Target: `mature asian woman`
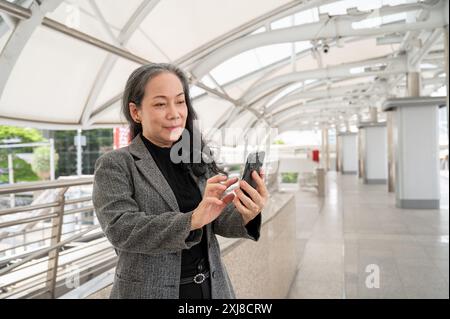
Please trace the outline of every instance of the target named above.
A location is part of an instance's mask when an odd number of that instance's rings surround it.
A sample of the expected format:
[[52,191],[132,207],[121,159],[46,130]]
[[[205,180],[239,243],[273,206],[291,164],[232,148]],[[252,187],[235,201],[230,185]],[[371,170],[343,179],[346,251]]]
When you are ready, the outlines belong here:
[[[261,224],[261,214],[269,195],[265,185],[263,173],[254,171],[252,176],[257,185],[256,189],[243,181],[239,181],[239,186],[232,192],[226,192],[229,187],[237,182],[238,178],[230,178],[219,169],[194,123],[197,118],[190,99],[188,79],[180,69],[172,65],[155,63],[140,67],[129,76],[123,95],[122,112],[129,124],[132,137],[130,145],[104,154],[96,161],[93,195],[95,211],[104,233],[117,252],[118,258],[111,298],[235,298],[233,288],[222,260],[216,235],[258,241]],[[189,161],[174,161],[174,146],[181,142],[185,135],[190,137],[188,145],[200,145],[189,149]],[[199,136],[200,142],[196,144],[195,136]]]

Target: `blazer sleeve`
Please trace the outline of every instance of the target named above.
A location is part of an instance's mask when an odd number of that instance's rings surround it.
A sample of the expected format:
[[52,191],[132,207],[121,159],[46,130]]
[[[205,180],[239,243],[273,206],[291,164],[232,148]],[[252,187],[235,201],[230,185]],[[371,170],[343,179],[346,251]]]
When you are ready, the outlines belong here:
[[252,220],[245,225],[241,216],[232,202],[227,205],[222,213],[213,221],[212,226],[213,232],[218,235],[225,237],[234,238],[245,238],[253,240],[257,242],[260,236],[261,222],[261,212]]
[[107,238],[116,249],[133,253],[154,254],[179,251],[183,249],[187,249],[200,242],[204,230],[200,229],[190,232],[192,212],[185,213],[177,212],[166,212],[159,214],[149,214],[139,210],[138,203],[133,199],[134,187],[131,181],[130,171],[124,161],[120,161],[120,156],[113,156],[106,154],[96,160],[92,200],[99,223]]

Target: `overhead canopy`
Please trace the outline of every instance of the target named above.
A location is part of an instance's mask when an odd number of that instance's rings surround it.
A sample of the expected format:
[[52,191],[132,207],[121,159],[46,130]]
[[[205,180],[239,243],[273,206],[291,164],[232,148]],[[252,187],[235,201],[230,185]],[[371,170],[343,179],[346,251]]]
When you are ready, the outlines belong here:
[[380,107],[387,96],[405,97],[405,74],[414,71],[422,72],[422,95],[429,95],[447,83],[445,68],[444,27],[448,26],[448,1],[440,0],[329,1],[250,0],[246,1],[194,0],[79,0],[75,1],[43,0],[40,6],[32,1],[0,1],[0,124],[30,126],[50,129],[111,127],[123,124],[124,120],[120,115],[121,94],[129,74],[141,64],[153,62],[170,62],[181,66],[190,76],[195,107],[205,128],[218,127],[250,127],[263,123],[281,129],[309,129],[321,126],[335,126],[364,117],[368,107]]

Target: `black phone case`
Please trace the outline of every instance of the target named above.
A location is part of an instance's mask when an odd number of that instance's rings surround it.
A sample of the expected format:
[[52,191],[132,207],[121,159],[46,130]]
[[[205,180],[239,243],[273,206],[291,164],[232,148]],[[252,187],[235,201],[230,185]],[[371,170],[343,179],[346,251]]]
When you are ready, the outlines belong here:
[[[242,180],[244,180],[254,188],[256,189],[256,183],[252,177],[251,174],[255,169],[259,174],[259,171],[263,164],[264,160],[265,152],[261,151],[262,152],[258,152],[250,153],[247,159],[244,170],[242,178]],[[242,189],[243,193],[247,196],[251,198],[251,197],[246,191]]]

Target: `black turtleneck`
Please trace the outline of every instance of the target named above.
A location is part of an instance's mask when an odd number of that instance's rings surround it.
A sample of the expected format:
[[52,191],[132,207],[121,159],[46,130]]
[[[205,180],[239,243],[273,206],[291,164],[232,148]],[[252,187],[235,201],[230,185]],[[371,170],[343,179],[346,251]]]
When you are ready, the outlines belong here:
[[[170,155],[171,147],[161,147],[156,145],[150,141],[141,134],[142,140],[174,193],[181,213],[186,213],[195,209],[202,200],[202,195],[197,185],[190,175],[188,169],[183,163],[175,164],[170,160]],[[181,278],[192,276],[198,273],[197,265],[202,258],[204,258],[207,266],[208,257],[207,246],[205,232],[205,226],[203,229],[203,235],[200,243],[182,251],[181,274]]]

